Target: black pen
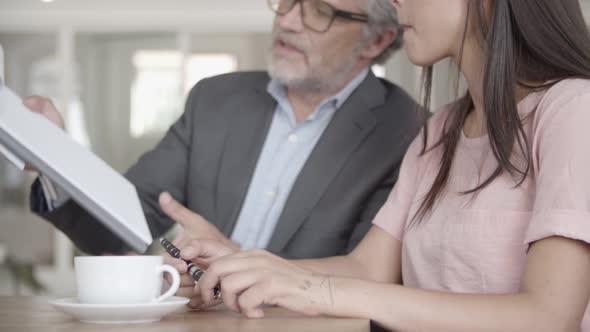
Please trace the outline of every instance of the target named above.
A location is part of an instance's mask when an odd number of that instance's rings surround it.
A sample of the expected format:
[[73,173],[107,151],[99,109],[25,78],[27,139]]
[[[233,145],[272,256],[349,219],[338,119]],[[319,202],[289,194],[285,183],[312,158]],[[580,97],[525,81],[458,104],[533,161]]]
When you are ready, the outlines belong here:
[[[175,258],[183,260],[187,264],[188,271],[197,283],[205,272],[199,268],[196,264],[189,260],[182,259],[180,254],[180,250],[169,241],[163,238],[160,238],[160,242],[169,255]],[[214,299],[219,300],[221,297],[221,289],[218,284],[214,289]]]

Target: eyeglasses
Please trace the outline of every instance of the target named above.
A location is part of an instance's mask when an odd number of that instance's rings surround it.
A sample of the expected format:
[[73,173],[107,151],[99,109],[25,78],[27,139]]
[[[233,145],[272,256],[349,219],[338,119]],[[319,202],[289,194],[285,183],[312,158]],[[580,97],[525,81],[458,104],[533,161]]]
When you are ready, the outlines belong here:
[[326,2],[321,0],[268,0],[269,8],[277,14],[282,16],[288,14],[294,7],[298,3],[300,3],[301,14],[304,26],[314,31],[322,33],[328,31],[335,19],[338,18],[354,21],[368,23],[368,16],[365,14],[351,12],[338,9]]

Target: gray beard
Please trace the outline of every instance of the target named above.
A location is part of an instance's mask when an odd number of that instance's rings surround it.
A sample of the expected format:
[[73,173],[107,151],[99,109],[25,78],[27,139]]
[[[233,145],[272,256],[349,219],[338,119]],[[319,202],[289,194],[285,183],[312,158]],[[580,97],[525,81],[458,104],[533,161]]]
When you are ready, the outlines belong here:
[[292,73],[286,73],[282,70],[276,68],[276,62],[281,61],[272,59],[272,55],[269,56],[269,62],[268,71],[271,78],[276,80],[288,88],[304,91],[313,91],[315,94],[322,91],[335,92],[344,87],[351,78],[351,72],[357,63],[348,59],[355,59],[358,54],[351,54],[353,55],[337,67],[333,66],[324,67],[321,70],[309,71],[304,75],[289,75]]

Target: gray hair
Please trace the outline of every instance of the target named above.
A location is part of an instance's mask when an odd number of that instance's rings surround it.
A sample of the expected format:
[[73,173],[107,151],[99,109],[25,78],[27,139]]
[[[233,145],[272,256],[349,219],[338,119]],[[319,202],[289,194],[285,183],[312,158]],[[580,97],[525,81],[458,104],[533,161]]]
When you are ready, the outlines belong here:
[[390,2],[389,0],[368,0],[366,4],[366,10],[368,17],[368,23],[365,32],[365,42],[370,42],[377,38],[384,33],[388,31],[395,31],[397,35],[395,40],[378,56],[373,61],[374,64],[383,64],[389,60],[394,53],[402,47],[403,43],[403,30],[399,23],[396,9]]

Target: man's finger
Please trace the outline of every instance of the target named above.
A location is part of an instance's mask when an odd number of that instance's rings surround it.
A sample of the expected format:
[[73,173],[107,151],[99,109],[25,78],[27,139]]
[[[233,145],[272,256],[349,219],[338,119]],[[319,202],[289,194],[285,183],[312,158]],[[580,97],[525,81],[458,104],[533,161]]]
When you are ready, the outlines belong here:
[[195,214],[191,211],[178,202],[167,192],[162,192],[159,197],[159,202],[160,206],[165,213],[176,222],[182,225],[184,225],[190,220],[195,217]]
[[234,250],[226,246],[218,241],[205,239],[201,239],[197,240],[193,240],[185,247],[181,249],[181,258],[189,260],[193,260],[197,259],[208,265],[212,259],[217,259],[217,258],[233,254],[235,254]]
[[186,237],[182,231],[172,240],[172,244],[173,244],[177,247],[182,247],[182,242],[183,244],[186,240],[185,237]]
[[185,246],[190,240],[190,239],[186,234],[184,231],[181,231],[174,239],[172,242],[176,247],[181,248]]
[[23,100],[23,104],[28,108],[34,112],[43,114],[47,116],[52,117],[58,112],[55,106],[51,100],[47,98],[39,96],[31,96]]
[[57,109],[51,100],[47,98],[38,96],[32,96],[23,100],[23,104],[29,109],[34,112],[42,115],[61,129],[65,129],[64,121]]
[[187,245],[187,246],[181,248],[181,252],[180,254],[182,259],[188,260],[192,260],[200,257],[204,257],[205,254],[202,249],[201,240],[191,240]]
[[30,96],[32,97],[28,97],[23,100],[23,104],[32,111],[39,113],[42,113],[44,108],[45,99],[43,97],[37,96]]

